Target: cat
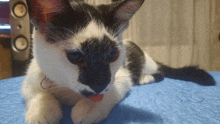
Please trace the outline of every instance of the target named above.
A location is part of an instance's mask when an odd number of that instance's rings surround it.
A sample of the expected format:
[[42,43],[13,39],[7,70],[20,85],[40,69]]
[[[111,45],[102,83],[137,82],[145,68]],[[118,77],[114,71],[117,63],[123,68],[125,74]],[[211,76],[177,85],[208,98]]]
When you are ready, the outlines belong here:
[[22,84],[21,92],[25,101],[26,106],[25,117],[26,124],[58,124],[62,116],[62,105],[73,106],[71,116],[74,124],[86,124],[97,123],[106,118],[113,107],[121,101],[129,91],[133,85],[139,85],[161,81],[166,77],[196,82],[201,85],[215,85],[214,79],[205,71],[194,66],[179,68],[172,68],[155,61],[144,52],[134,43],[130,41],[122,41],[122,34],[128,27],[128,22],[139,8],[143,5],[144,0],[127,0],[116,2],[106,5],[93,6],[82,2],[63,0],[27,0],[29,14],[31,21],[34,26],[33,35],[33,58],[28,68],[26,77]]

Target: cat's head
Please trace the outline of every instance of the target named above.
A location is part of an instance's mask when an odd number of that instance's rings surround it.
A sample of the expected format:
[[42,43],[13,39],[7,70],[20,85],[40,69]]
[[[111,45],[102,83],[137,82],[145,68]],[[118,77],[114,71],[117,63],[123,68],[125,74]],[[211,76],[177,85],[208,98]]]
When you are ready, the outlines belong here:
[[122,41],[122,32],[127,29],[129,21],[134,14],[141,6],[144,0],[126,0],[119,2],[115,2],[108,5],[93,6],[83,3],[72,2],[71,5],[68,0],[27,0],[30,18],[35,27],[33,34],[33,48],[34,56],[37,61],[42,72],[44,74],[58,85],[62,87],[67,87],[78,93],[87,96],[98,93],[105,93],[113,83],[117,71],[124,61],[125,55],[125,48]]

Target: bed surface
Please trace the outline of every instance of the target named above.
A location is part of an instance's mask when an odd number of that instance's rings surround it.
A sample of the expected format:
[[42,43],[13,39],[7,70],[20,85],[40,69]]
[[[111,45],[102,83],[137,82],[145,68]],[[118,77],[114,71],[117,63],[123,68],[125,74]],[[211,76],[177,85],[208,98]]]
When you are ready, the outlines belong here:
[[[140,86],[134,86],[124,99],[124,100],[114,107],[110,114],[108,118],[101,122],[100,124],[220,124],[220,72],[209,72],[213,76],[217,83],[216,86],[201,86],[195,83],[177,80],[165,78],[162,82],[149,84]],[[20,93],[20,88],[24,77],[18,77],[0,81],[0,124],[24,124],[24,107],[23,100]],[[72,124],[70,117],[70,108],[66,107],[63,110],[64,116],[60,123],[63,124]]]

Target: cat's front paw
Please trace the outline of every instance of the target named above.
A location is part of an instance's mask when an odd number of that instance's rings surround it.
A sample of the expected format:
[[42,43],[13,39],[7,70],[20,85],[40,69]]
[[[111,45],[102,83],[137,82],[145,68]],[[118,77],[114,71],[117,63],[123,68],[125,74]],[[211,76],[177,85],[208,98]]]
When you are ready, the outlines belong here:
[[89,115],[84,117],[80,119],[75,119],[73,120],[74,124],[96,124],[100,122],[108,117],[109,113],[101,113],[103,114],[97,113],[93,113],[96,115],[93,115],[89,114]]
[[106,109],[102,104],[98,103],[92,102],[88,99],[85,99],[81,100],[73,107],[71,115],[72,119],[74,123],[75,124],[92,124],[97,123],[101,121],[106,118],[107,118],[108,114],[109,114],[110,110]]
[[59,120],[61,119],[62,115],[62,111],[58,102],[59,101],[57,101],[51,97],[46,95],[37,95],[37,96],[29,101],[27,106],[27,110],[25,114],[25,123],[28,124],[59,124]]
[[59,120],[56,120],[58,119],[51,116],[46,116],[43,114],[39,114],[37,115],[26,115],[25,119],[26,117],[25,123],[28,124],[59,124]]
[[[27,112],[25,118],[26,118],[25,123],[28,124],[59,124],[59,121],[61,116],[61,113],[57,113],[56,114],[52,112],[50,113],[43,113],[43,111],[29,112],[31,111]],[[59,116],[58,114],[59,114],[60,114]]]

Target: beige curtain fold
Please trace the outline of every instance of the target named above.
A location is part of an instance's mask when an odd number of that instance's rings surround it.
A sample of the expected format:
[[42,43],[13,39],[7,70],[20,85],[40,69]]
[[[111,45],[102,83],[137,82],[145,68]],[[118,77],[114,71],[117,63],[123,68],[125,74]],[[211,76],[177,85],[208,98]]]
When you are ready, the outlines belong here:
[[[130,22],[129,28],[124,34],[124,39],[129,39],[133,41],[139,45],[144,50],[155,60],[163,63],[173,67],[180,67],[190,65],[198,65],[202,68],[209,71],[220,71],[220,44],[217,40],[217,36],[220,30],[215,28],[216,27],[212,25],[214,21],[216,24],[216,11],[219,11],[216,4],[216,0],[145,0],[143,5]],[[111,0],[85,0],[90,4],[96,4],[111,3]]]

